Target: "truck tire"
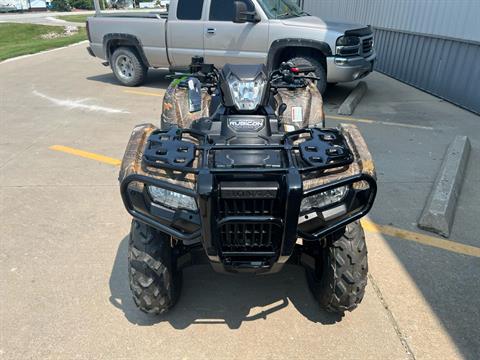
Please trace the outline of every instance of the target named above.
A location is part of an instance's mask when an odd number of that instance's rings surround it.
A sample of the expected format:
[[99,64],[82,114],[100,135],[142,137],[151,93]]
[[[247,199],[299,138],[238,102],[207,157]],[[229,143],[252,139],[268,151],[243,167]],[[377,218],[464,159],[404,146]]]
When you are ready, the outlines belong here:
[[144,312],[151,314],[159,314],[164,313],[175,305],[180,295],[182,279],[182,272],[177,270],[175,258],[170,243],[170,237],[136,220],[132,221],[129,243],[128,260],[129,264],[128,268],[129,274],[130,288],[132,292],[134,301],[138,308]]
[[317,69],[314,75],[320,80],[317,80],[317,87],[322,96],[325,94],[327,87],[327,79],[325,66],[319,61],[311,57],[307,56],[298,56],[287,61],[291,62],[296,66],[300,67],[305,66],[313,66]]
[[126,86],[132,87],[141,85],[145,81],[148,69],[142,61],[136,51],[128,47],[118,47],[113,53],[110,60],[112,70],[117,80]]
[[320,256],[315,258],[315,270],[307,267],[306,272],[308,284],[314,296],[322,307],[328,311],[342,314],[346,311],[353,311],[363,299],[367,282],[368,267],[366,242],[363,229],[359,221],[346,225],[345,230],[333,235],[332,241],[331,245],[323,250]]

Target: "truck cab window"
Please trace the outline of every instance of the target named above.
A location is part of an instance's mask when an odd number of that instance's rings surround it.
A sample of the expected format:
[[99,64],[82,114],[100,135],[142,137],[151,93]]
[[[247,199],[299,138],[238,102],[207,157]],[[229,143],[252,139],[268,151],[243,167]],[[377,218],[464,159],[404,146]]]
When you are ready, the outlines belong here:
[[[211,0],[210,12],[209,19],[211,21],[234,21],[234,4],[235,0]],[[255,11],[255,7],[251,2],[247,0],[242,0],[247,6],[248,11]]]
[[179,0],[177,7],[177,19],[182,20],[200,20],[202,16],[202,12],[204,0]]

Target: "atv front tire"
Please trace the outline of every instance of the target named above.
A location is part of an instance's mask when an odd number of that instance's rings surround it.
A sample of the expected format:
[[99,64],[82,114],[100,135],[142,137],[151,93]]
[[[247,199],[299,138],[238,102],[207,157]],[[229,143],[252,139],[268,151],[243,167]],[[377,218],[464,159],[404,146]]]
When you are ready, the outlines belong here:
[[363,228],[358,220],[346,226],[345,230],[335,234],[332,237],[330,246],[322,250],[321,255],[315,257],[315,269],[306,268],[307,281],[314,296],[322,307],[328,311],[338,313],[342,313],[354,310],[363,299],[367,282],[368,265],[367,258],[367,250]]
[[143,311],[150,314],[160,314],[165,312],[174,306],[180,295],[182,279],[182,272],[177,270],[176,261],[169,236],[157,231],[149,226],[133,219],[130,233],[128,259],[129,263],[129,274],[130,288],[132,292],[134,301],[138,308]]

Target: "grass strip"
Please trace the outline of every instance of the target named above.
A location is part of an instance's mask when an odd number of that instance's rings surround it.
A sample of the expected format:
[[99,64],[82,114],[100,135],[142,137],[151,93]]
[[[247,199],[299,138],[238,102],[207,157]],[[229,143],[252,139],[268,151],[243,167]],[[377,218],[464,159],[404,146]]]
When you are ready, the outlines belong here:
[[[79,42],[87,39],[85,28],[79,28],[78,33],[68,36],[63,36],[64,31],[64,27],[60,26],[52,26],[32,24],[8,23],[0,23],[0,61],[19,56],[29,54],[33,54],[42,51],[56,48]],[[51,34],[53,33],[58,34],[59,37],[48,39],[42,39],[41,35]]]
[[94,15],[92,14],[84,14],[82,15],[68,15],[56,16],[56,18],[70,22],[83,23],[85,23],[88,17],[92,17]]

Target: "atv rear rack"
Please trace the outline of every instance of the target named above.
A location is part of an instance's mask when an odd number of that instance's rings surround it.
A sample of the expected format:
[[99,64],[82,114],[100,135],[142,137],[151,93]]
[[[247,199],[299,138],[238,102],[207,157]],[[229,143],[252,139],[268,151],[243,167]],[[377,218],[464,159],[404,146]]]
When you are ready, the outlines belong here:
[[[297,169],[299,173],[305,173],[343,167],[349,165],[355,160],[345,140],[340,134],[338,130],[330,129],[307,128],[291,132],[284,135],[279,144],[248,144],[244,145],[224,144],[216,144],[208,135],[189,129],[181,129],[175,127],[167,131],[157,130],[152,132],[148,139],[143,156],[145,165],[160,169],[195,174],[206,170],[214,174],[224,174],[240,172],[260,173],[286,173],[293,168]],[[212,165],[211,157],[217,152],[222,151],[280,151],[283,165],[265,163],[252,166],[218,166]],[[197,141],[197,143],[187,140],[185,135]]]

